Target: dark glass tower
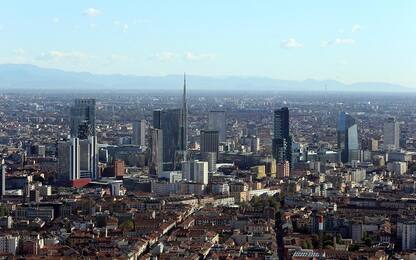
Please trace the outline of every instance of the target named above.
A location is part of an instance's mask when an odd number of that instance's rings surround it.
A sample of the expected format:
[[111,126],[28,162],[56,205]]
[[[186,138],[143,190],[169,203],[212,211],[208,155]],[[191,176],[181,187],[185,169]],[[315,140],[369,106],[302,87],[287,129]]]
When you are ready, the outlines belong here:
[[5,194],[6,188],[6,173],[7,171],[6,166],[4,160],[4,159],[1,160],[0,169],[0,196],[2,199]]
[[163,170],[175,170],[180,163],[179,152],[182,151],[183,147],[182,137],[183,133],[182,122],[182,109],[168,109],[166,110],[158,110],[154,111],[153,116],[153,125],[155,129],[161,129],[163,133]]
[[181,139],[180,150],[183,151],[184,159],[188,158],[187,157],[187,153],[188,131],[188,120],[187,115],[188,111],[187,104],[186,83],[186,76],[184,73],[184,82],[183,91],[182,102],[181,121]]
[[96,136],[96,103],[95,99],[76,99],[74,106],[71,107],[70,120],[71,133],[71,137],[75,137],[81,139],[88,139],[88,136]]
[[79,175],[78,168],[74,166],[75,171],[70,173],[74,176],[71,180],[79,178],[89,178],[94,179],[98,178],[98,152],[97,147],[96,124],[96,103],[95,99],[76,99],[75,104],[71,107],[70,116],[71,138],[73,144],[77,144],[70,146],[76,148],[74,153],[70,153],[75,155],[71,160],[70,165],[78,165],[81,172]]
[[337,140],[339,153],[340,157],[340,161],[344,163],[359,159],[359,151],[358,134],[358,130],[357,126],[356,121],[352,116],[342,111],[339,115],[339,119],[337,133]]
[[156,129],[152,129],[151,136],[151,167],[155,172],[155,174],[160,174],[161,171],[163,171],[163,131],[160,129],[154,128]]
[[155,110],[153,113],[153,128],[162,130],[163,134],[163,170],[177,170],[181,167],[181,162],[187,158],[187,142],[188,138],[187,133],[187,126],[188,128],[187,118],[186,85],[186,78],[184,75],[184,84],[183,89],[182,104],[181,108],[162,110]]
[[215,130],[202,130],[201,132],[200,139],[200,143],[201,147],[200,149],[201,153],[206,153],[210,152],[215,153],[218,158],[219,135],[219,131]]
[[275,158],[278,163],[282,163],[285,161],[289,161],[291,164],[291,153],[292,139],[289,132],[289,110],[287,107],[283,107],[274,111],[274,133],[273,137],[272,148],[273,158]]

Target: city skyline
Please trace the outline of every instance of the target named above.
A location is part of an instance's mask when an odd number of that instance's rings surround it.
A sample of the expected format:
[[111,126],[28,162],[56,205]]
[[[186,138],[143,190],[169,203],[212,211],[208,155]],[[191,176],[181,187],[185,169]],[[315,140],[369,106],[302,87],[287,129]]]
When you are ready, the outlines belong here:
[[21,6],[11,2],[5,3],[0,11],[0,37],[4,39],[0,44],[0,64],[12,63],[29,64],[72,71],[83,71],[101,74],[163,75],[187,73],[193,75],[222,76],[230,75],[267,77],[284,80],[331,79],[347,83],[362,82],[380,82],[393,83],[416,88],[412,70],[416,65],[410,54],[416,40],[413,28],[415,3],[411,1],[392,2],[382,1],[351,1],[347,3],[314,2],[302,1],[294,3],[265,1],[260,5],[251,1],[232,2],[193,3],[189,1],[148,2],[132,1],[120,5],[109,2],[81,2],[61,3],[47,1],[42,4],[24,2],[25,12],[21,12]]
[[193,1],[189,0],[119,1],[17,1],[2,4],[0,16],[0,254],[2,259],[205,259],[209,260],[232,259],[369,259],[373,260],[416,259],[416,80],[413,72],[416,62],[411,55],[416,42],[414,22],[416,2],[412,1],[291,1]]

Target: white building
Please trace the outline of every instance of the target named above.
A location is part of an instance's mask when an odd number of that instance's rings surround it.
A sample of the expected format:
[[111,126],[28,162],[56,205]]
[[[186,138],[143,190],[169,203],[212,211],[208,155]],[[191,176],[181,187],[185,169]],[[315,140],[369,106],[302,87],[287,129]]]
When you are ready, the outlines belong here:
[[395,118],[388,118],[384,125],[383,134],[384,132],[384,149],[387,150],[395,150],[400,148],[400,143],[399,145],[400,137],[400,127],[399,122],[397,122]]
[[133,136],[132,141],[134,145],[146,146],[145,138],[146,124],[145,120],[138,120],[140,121],[135,121],[133,124]]
[[168,180],[169,183],[175,183],[181,181],[183,175],[181,171],[164,171],[159,174],[159,178],[162,178]]
[[351,172],[351,181],[357,183],[364,181],[366,177],[366,170],[364,169],[356,169]]
[[123,195],[121,187],[122,187],[122,181],[117,181],[119,180],[115,181],[111,183],[110,182],[111,194],[113,196],[119,196]]
[[71,138],[70,153],[70,163],[69,180],[75,180],[80,179],[80,148],[79,139],[77,138]]
[[98,173],[98,168],[97,137],[95,136],[89,136],[88,139],[83,140],[79,140],[80,147],[80,151],[79,155],[80,159],[80,178],[86,178],[97,179],[98,176],[97,171]]
[[402,175],[406,173],[408,169],[408,167],[407,162],[398,162],[394,161],[396,162],[389,162],[387,165],[387,169],[397,175]]
[[0,252],[2,253],[6,253],[14,255],[16,254],[16,252],[18,245],[19,238],[14,236],[8,235],[4,236],[0,236]]
[[208,185],[208,162],[204,161],[194,160],[196,161],[189,161],[183,162],[182,167],[183,175],[186,180],[197,183],[206,185],[207,183]]

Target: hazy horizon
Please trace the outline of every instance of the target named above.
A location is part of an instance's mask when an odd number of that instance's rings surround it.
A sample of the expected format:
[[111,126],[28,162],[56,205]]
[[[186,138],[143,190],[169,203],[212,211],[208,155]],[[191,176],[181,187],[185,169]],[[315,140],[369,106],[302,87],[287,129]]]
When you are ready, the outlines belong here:
[[[78,72],[70,71],[54,68],[46,68],[28,64],[0,64],[0,89],[88,89],[95,90],[99,89],[106,90],[165,90],[176,89],[182,85],[183,78],[183,74],[158,76],[136,75],[112,74],[96,74],[89,72]],[[201,75],[187,74],[189,89],[198,90],[227,91],[296,91],[317,92],[321,91],[340,92],[366,92],[370,93],[383,92],[415,92],[416,88],[410,88],[402,85],[379,82],[360,82],[349,84],[339,81],[331,79],[320,80],[316,79],[293,80],[279,79],[269,77],[253,76],[237,76],[233,75],[215,76],[207,76]]]

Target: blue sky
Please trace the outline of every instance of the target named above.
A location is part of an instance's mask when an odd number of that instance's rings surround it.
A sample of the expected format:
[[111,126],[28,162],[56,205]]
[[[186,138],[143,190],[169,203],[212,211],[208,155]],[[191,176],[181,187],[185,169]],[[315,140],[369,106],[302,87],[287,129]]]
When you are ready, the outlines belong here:
[[212,0],[208,1],[178,0],[69,1],[44,0],[40,1],[3,0],[0,10],[0,63],[28,63],[46,67],[106,74],[113,73],[148,75],[182,74],[220,75],[264,76],[280,79],[299,80],[310,79],[333,79],[348,83],[367,81],[377,81],[395,83],[416,87],[416,0],[354,0],[344,1],[322,0],[293,0],[289,1],[267,0]]

